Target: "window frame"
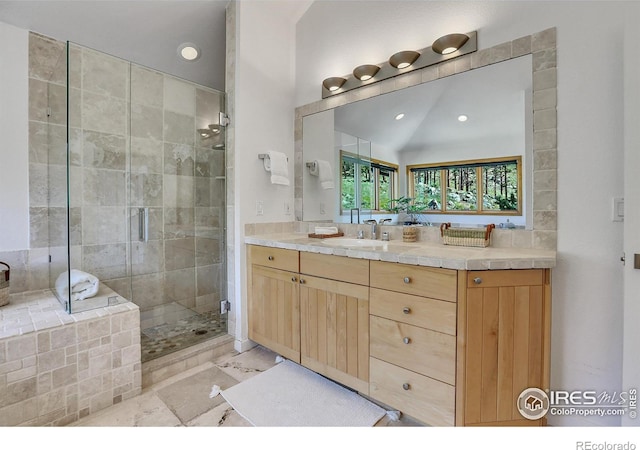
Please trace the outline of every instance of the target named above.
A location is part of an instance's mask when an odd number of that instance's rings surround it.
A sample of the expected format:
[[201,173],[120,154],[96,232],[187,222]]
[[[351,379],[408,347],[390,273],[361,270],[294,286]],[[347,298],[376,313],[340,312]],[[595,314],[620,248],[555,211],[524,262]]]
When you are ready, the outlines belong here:
[[[373,176],[373,181],[375,189],[373,191],[373,208],[370,210],[372,214],[388,214],[389,211],[380,209],[380,167],[390,170],[392,174],[392,180],[390,184],[391,191],[390,194],[390,200],[394,199],[398,188],[398,183],[399,165],[385,161],[373,158],[361,156],[344,150],[340,150],[340,210],[341,214],[350,212],[342,207],[342,197],[343,193],[342,186],[342,164],[345,155],[355,161],[355,165],[358,166],[372,167],[374,169]],[[361,189],[355,189],[355,201],[356,205],[361,204]],[[360,182],[360,172],[356,167],[354,171],[355,182],[358,186]]]
[[[440,170],[441,193],[440,191],[442,210],[424,210],[421,214],[451,214],[474,215],[502,215],[519,216],[523,215],[522,200],[523,193],[522,186],[522,155],[517,156],[501,157],[438,163],[406,165],[407,187],[408,197],[415,198],[415,174],[416,170],[423,169]],[[505,164],[503,163],[516,163],[517,179],[518,205],[516,210],[484,210],[483,205],[484,185],[482,175],[482,168],[488,166]],[[477,194],[476,198],[477,204],[477,210],[453,210],[447,209],[447,190],[449,177],[448,173],[450,169],[465,167],[471,167],[475,166],[476,172]]]

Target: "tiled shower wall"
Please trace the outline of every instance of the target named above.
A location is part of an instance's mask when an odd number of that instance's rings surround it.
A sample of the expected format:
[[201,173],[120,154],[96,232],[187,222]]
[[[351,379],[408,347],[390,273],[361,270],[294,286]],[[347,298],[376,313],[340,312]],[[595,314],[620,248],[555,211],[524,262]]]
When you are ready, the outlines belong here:
[[[225,182],[224,149],[224,132],[205,139],[197,131],[219,122],[218,113],[224,105],[223,94],[71,43],[69,55],[70,188],[71,222],[70,237],[72,266],[94,274],[123,297],[131,299],[143,310],[172,301],[205,313],[216,308],[224,281],[223,251]],[[64,221],[65,191],[55,180],[65,179],[65,156],[47,149],[63,150],[66,133],[66,60],[64,43],[31,32],[30,37],[30,185],[31,249],[26,252],[24,268],[28,275],[23,282],[18,269],[18,287],[12,292],[49,287],[47,261],[50,241],[55,276],[64,268]],[[147,240],[138,240],[138,208],[148,208],[149,223]],[[47,204],[52,206],[47,217]],[[51,109],[47,118],[47,103]]]

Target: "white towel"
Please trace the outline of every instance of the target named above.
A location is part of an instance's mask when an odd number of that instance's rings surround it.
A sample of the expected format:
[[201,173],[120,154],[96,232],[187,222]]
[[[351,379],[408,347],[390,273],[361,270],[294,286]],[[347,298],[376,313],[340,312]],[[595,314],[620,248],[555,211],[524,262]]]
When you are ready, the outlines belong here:
[[339,230],[338,229],[337,227],[315,227],[315,234],[318,235],[328,235],[337,234]]
[[327,190],[328,189],[333,189],[334,187],[333,174],[331,166],[329,162],[324,160],[316,160],[317,164],[319,175],[320,182],[323,189]]
[[70,281],[71,289],[71,300],[74,301],[83,300],[95,296],[99,289],[99,281],[97,277],[88,273],[74,269],[73,268],[70,273],[66,272],[61,273],[57,279],[55,284],[57,292],[61,295],[62,298],[68,298],[69,287],[67,283]]
[[288,162],[287,157],[284,153],[272,151],[268,151],[269,159],[269,163],[265,162],[265,168],[271,172],[271,183],[288,186],[290,184],[288,176]]

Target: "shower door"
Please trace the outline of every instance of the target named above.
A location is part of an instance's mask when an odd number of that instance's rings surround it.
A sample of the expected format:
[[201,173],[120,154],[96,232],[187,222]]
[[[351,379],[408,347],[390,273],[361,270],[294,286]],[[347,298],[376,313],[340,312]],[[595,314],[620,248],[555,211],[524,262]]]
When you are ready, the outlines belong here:
[[225,107],[223,93],[133,64],[130,73],[130,223],[131,299],[141,309],[141,342],[143,362],[172,352],[227,332],[226,314],[220,314],[220,302],[225,299],[226,276],[225,257],[225,128],[219,124]]

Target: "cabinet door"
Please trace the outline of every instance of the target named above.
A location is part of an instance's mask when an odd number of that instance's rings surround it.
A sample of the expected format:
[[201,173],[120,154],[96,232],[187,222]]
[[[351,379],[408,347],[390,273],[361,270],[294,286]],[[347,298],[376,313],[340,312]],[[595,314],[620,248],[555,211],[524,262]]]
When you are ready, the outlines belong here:
[[301,337],[301,363],[310,369],[331,378],[360,392],[368,394],[369,388],[369,312],[368,287],[302,275],[300,281]]
[[548,290],[545,285],[546,274],[544,270],[499,270],[501,271],[468,272],[466,316],[465,395],[464,421],[466,425],[540,425],[543,419],[534,422],[524,418],[517,409],[517,398],[523,390],[530,387],[545,388],[545,348],[547,336],[548,300]]
[[248,305],[249,338],[254,341],[280,354],[284,357],[298,363],[300,362],[300,315],[298,274],[262,266],[253,265],[251,276],[251,290]]

